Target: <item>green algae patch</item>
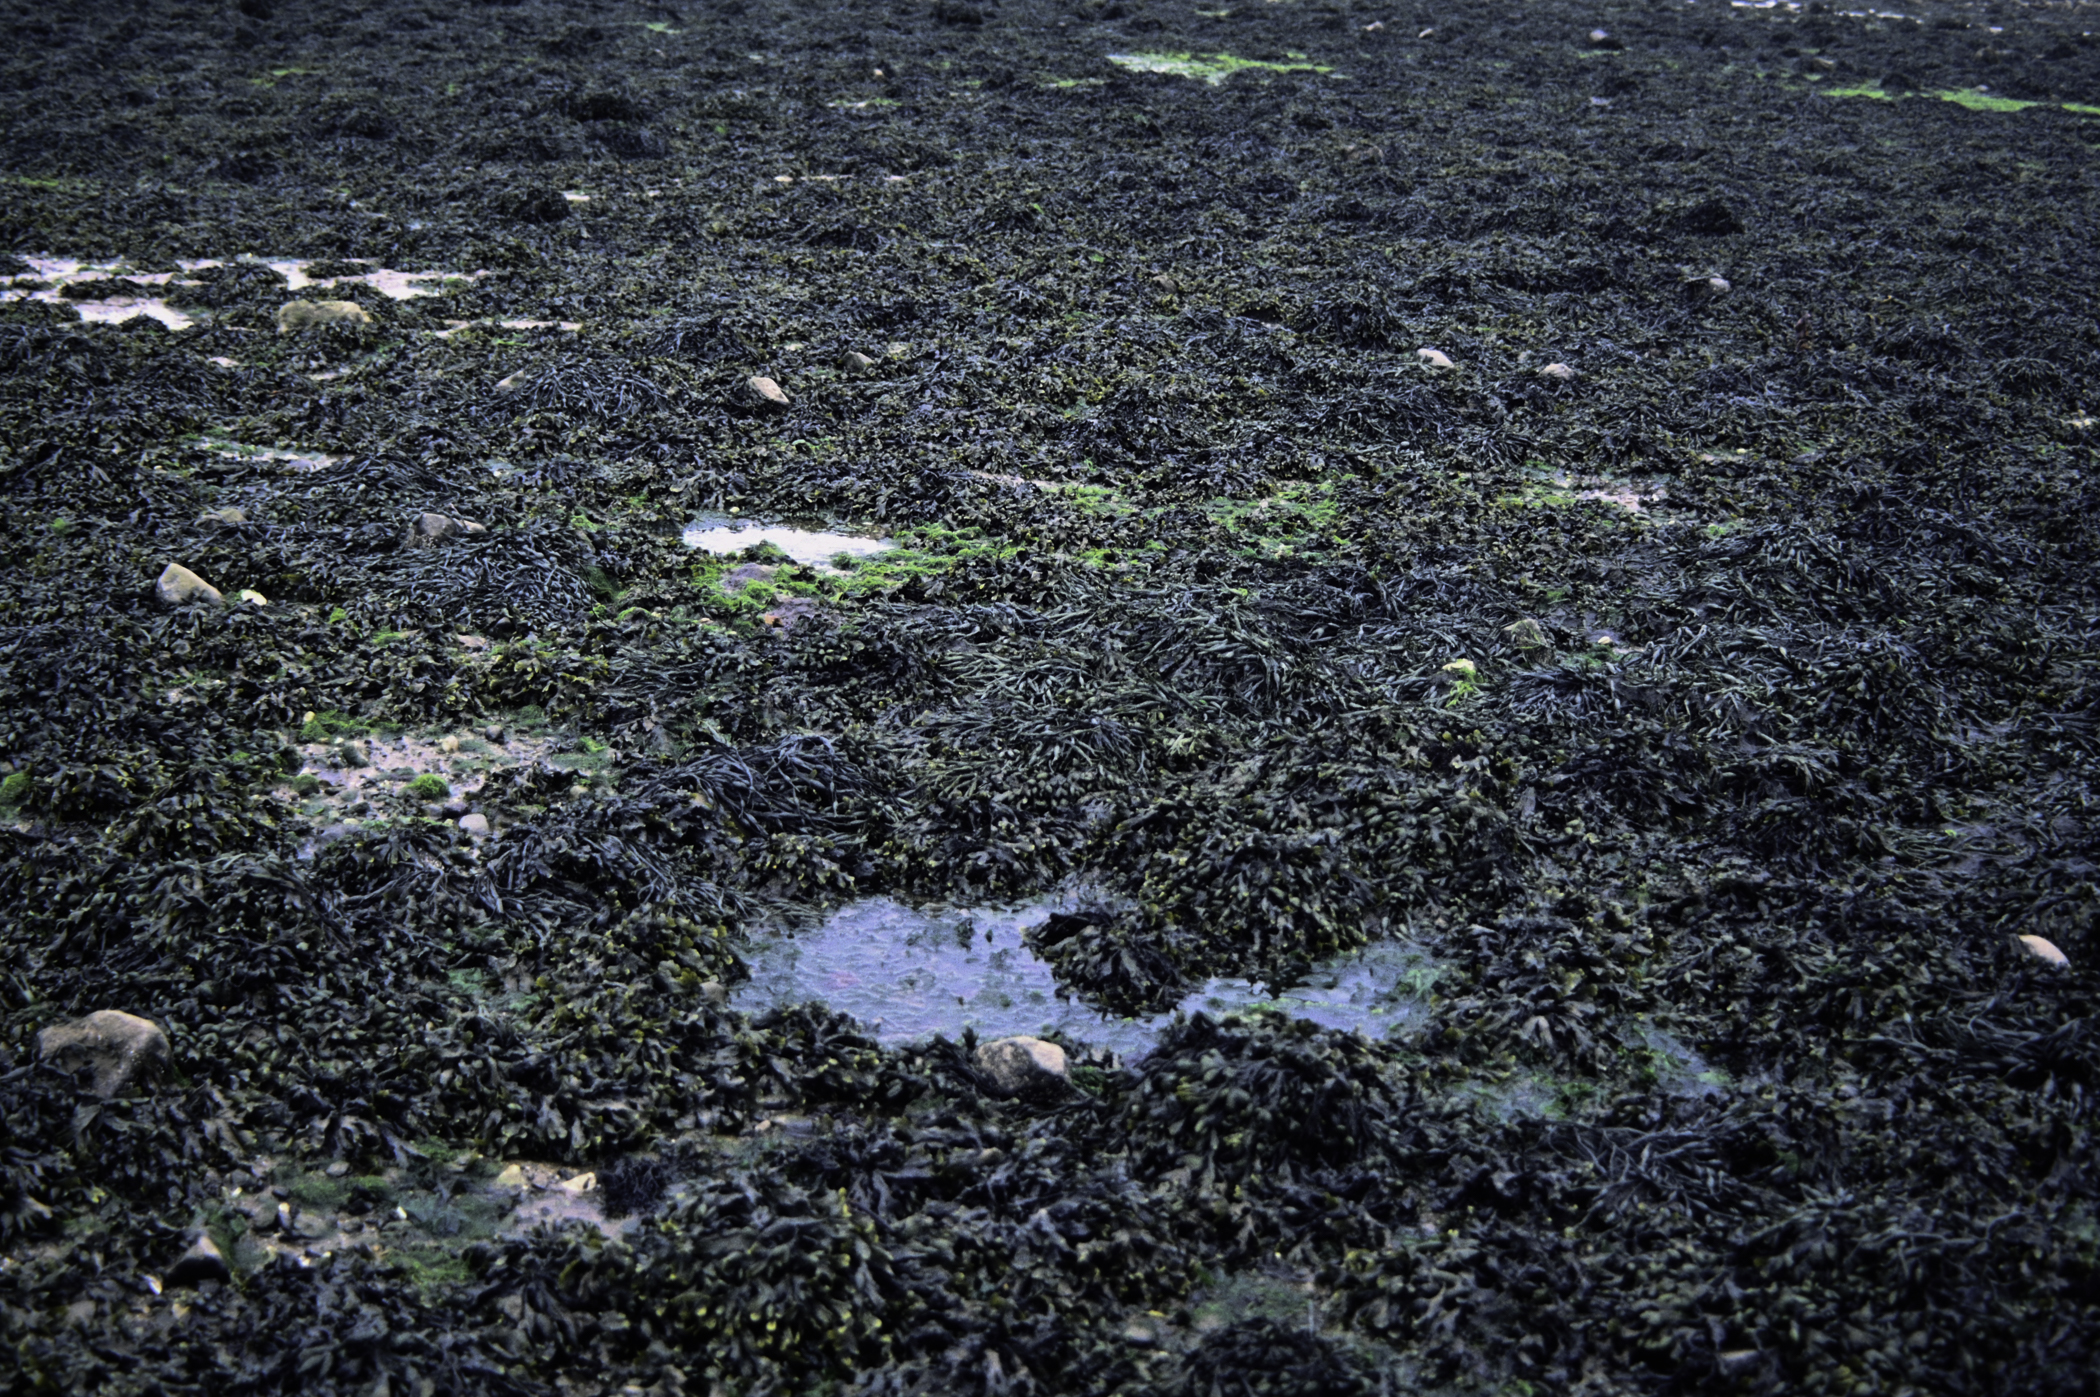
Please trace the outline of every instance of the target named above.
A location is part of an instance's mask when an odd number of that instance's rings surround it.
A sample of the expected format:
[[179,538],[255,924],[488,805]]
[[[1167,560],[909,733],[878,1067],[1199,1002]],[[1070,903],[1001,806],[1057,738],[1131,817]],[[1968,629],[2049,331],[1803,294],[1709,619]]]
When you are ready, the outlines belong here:
[[[2069,102],[2057,103],[2009,98],[1974,89],[1939,90],[1926,95],[1961,106],[1972,111],[2010,113],[2038,107],[2055,107],[2078,115],[2100,115],[2100,106]],[[1825,96],[1833,98],[1866,98],[1884,101],[1896,101],[1906,94],[1892,93],[1872,83],[1852,86],[1816,89]]]
[[1225,53],[1202,55],[1187,53],[1108,54],[1108,62],[1132,71],[1183,77],[1199,80],[1213,86],[1221,84],[1235,73],[1251,70],[1278,72],[1312,72],[1325,75],[1333,71],[1332,67],[1308,62],[1281,63],[1247,59]]
[[2034,101],[2012,99],[1974,90],[1946,90],[1935,94],[1941,99],[1977,111],[2015,112],[2047,104]]

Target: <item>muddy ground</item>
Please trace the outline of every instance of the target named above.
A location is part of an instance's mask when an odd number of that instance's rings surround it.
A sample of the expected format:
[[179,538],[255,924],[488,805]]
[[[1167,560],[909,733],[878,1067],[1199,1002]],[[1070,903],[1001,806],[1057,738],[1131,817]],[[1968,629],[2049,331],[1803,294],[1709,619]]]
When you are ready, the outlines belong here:
[[[55,5],[5,5],[0,198],[0,1387],[62,1393],[2083,1393],[2100,1371],[2095,889],[2096,189],[2100,59],[2092,5],[1365,4],[1356,0],[434,5],[317,0]],[[900,1045],[828,1007],[740,999],[754,946],[870,897],[938,910],[1055,896],[1086,913],[1036,946],[1074,998],[1118,1016],[1156,1015],[1214,976],[1285,990],[1366,943],[1419,954],[1411,1012],[1375,1039],[1261,1010],[1184,1018],[1140,1057],[1071,1034],[1066,1094],[998,1099],[965,1032]],[[154,1020],[170,1050],[116,1091],[37,1052],[39,1032],[100,1009]],[[750,520],[888,542],[826,561],[692,549],[685,533]],[[220,596],[168,606],[155,585],[175,563]]]

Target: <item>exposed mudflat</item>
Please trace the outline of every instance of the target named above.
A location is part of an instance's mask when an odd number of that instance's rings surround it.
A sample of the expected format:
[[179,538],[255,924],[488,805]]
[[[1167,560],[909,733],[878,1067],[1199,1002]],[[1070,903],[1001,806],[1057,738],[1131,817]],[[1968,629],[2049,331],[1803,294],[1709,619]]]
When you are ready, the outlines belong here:
[[2096,980],[2100,55],[2091,4],[1367,3],[1357,0],[418,3],[285,0],[68,7],[20,2],[0,33],[0,1049],[0,1389],[51,1394],[1035,1394],[2087,1394],[2100,1367]]

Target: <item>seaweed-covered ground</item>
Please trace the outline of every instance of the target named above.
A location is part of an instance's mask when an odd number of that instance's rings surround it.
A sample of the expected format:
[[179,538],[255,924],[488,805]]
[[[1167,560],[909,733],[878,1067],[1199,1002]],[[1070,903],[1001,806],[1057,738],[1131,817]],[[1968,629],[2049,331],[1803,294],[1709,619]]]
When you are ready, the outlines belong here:
[[[1813,4],[1030,1],[8,3],[0,78],[0,816],[0,1387],[61,1393],[2080,1393],[2100,1374],[2095,871],[2100,54],[2091,4],[1934,3],[1908,17]],[[875,896],[930,909],[1067,900],[1038,949],[1067,993],[1117,1015],[1152,1015],[1219,975],[1285,990],[1329,958],[1373,942],[1415,947],[1420,1010],[1376,1040],[1265,1011],[1185,1017],[1142,1057],[1071,1037],[1063,1092],[1000,1098],[968,1032],[898,1044],[823,1004],[761,1007],[737,996],[758,940]],[[820,527],[892,546],[824,564],[689,548],[686,527],[734,519]],[[152,1020],[168,1050],[90,1072],[43,1033],[100,1010]],[[220,597],[164,602],[171,563]]]

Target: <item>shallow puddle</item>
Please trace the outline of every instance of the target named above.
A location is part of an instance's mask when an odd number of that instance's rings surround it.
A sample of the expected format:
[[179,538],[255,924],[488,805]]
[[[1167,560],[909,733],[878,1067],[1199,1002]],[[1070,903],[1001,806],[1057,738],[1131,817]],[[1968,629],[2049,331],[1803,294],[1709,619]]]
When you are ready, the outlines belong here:
[[[177,273],[132,271],[121,261],[98,263],[59,257],[24,256],[31,272],[0,277],[0,301],[26,300],[70,306],[88,323],[120,323],[142,316],[157,320],[172,330],[184,330],[197,323],[198,317],[169,305],[164,299],[143,294],[77,301],[64,296],[64,288],[76,282],[117,280],[145,289],[162,286],[196,284]],[[445,281],[473,281],[487,272],[405,272],[360,259],[351,259],[370,270],[340,276],[315,279],[305,275],[313,260],[291,259],[255,259],[284,277],[287,291],[364,284],[397,301],[441,294]],[[227,265],[226,259],[184,259],[176,263],[186,273]]]
[[843,554],[856,558],[868,557],[895,547],[889,540],[732,520],[717,517],[699,519],[687,525],[681,537],[686,547],[719,554],[735,554],[762,542],[774,545],[799,564],[821,564]]
[[[918,909],[884,897],[848,903],[815,927],[759,939],[748,954],[753,977],[734,994],[740,1007],[750,1010],[815,1000],[860,1019],[881,1042],[897,1043],[974,1029],[980,1038],[1053,1032],[1134,1058],[1150,1050],[1173,1017],[1171,1013],[1140,1019],[1108,1016],[1076,1000],[1060,999],[1050,967],[1027,948],[1023,934],[1076,905],[1071,898],[1050,898],[1011,906]],[[1381,1037],[1417,1016],[1436,969],[1416,947],[1384,943],[1319,964],[1301,985],[1272,996],[1246,980],[1214,978],[1186,997],[1177,1011],[1218,1014],[1253,1008],[1275,1009],[1331,1028]]]

